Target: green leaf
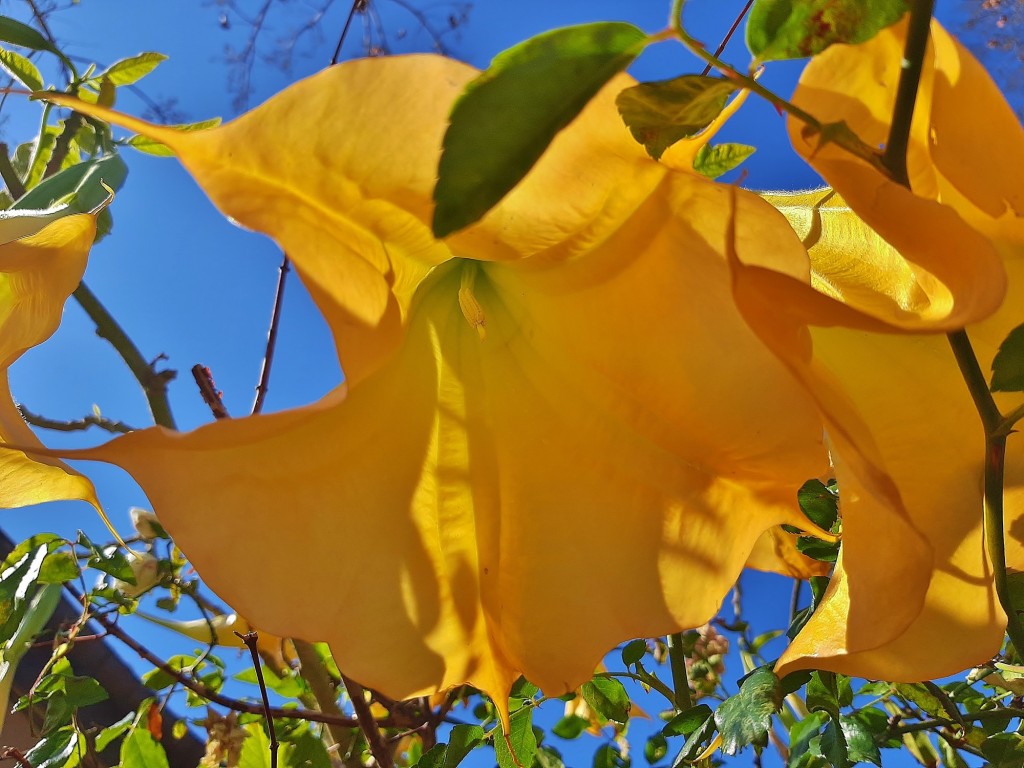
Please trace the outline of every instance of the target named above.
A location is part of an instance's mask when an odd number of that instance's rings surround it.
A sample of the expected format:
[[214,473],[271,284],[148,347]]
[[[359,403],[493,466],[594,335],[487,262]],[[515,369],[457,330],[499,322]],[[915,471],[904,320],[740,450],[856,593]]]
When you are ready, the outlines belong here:
[[992,363],[992,369],[993,373],[990,387],[992,391],[1011,392],[1024,391],[1024,324],[1013,329],[1002,343]]
[[950,716],[940,700],[922,684],[918,683],[911,684],[897,683],[893,685],[896,692],[901,696],[918,707],[926,713],[933,716],[946,718]]
[[0,41],[35,50],[44,51],[60,54],[58,50],[39,32],[34,28],[12,18],[0,15]]
[[806,696],[806,704],[809,711],[822,711],[826,713],[835,721],[839,718],[841,704],[840,703],[837,676],[834,672],[817,671],[812,674],[811,680],[807,683]]
[[483,742],[484,734],[483,728],[478,725],[460,724],[453,727],[442,765],[443,768],[456,768],[471,751]]
[[285,752],[281,761],[283,768],[332,768],[330,757],[323,741],[307,729],[298,737],[292,740],[291,749]]
[[[163,143],[142,135],[135,135],[129,139],[127,143],[138,151],[155,156],[174,156],[174,152]],[[192,123],[166,126],[182,132],[194,132],[218,126],[222,122],[220,117]]]
[[106,78],[113,86],[122,86],[134,84],[154,70],[159,64],[168,58],[165,54],[154,52],[144,52],[137,55],[117,61],[101,74],[95,76],[90,79],[99,82]]
[[626,644],[622,649],[621,656],[623,664],[628,667],[641,661],[648,649],[646,641],[642,639],[635,639]]
[[658,762],[666,756],[668,751],[668,745],[665,736],[660,733],[656,733],[648,739],[645,746],[644,754],[648,764],[652,765]]
[[66,201],[71,212],[90,212],[106,200],[110,195],[100,182],[116,190],[122,186],[127,175],[127,167],[119,155],[109,155],[101,158],[85,161],[69,168],[41,182],[15,203],[12,209],[19,210],[48,209],[57,201]]
[[537,748],[537,739],[532,727],[533,707],[524,707],[511,717],[510,732],[507,736],[499,732],[495,734],[494,745],[499,768],[515,768],[532,765]]
[[565,768],[561,754],[554,748],[547,746],[540,746],[535,755],[535,765],[539,768]]
[[32,91],[43,90],[44,84],[42,76],[38,69],[29,59],[14,51],[0,48],[0,67],[16,80]]
[[95,743],[95,748],[97,752],[102,752],[112,743],[119,738],[131,727],[135,717],[135,713],[129,713],[120,720],[105,728],[97,735]]
[[756,148],[752,146],[736,143],[725,143],[717,145],[706,144],[700,147],[694,159],[694,170],[710,179],[716,179],[739,166],[743,161],[754,153]]
[[631,762],[628,757],[623,756],[619,746],[613,743],[607,743],[600,746],[595,752],[592,764],[593,768],[629,768]]
[[782,704],[780,681],[767,666],[756,668],[743,682],[739,692],[722,703],[715,713],[714,718],[722,737],[722,751],[732,756],[749,744],[763,745],[767,743],[767,732],[770,727],[772,715],[779,710]]
[[812,597],[811,605],[803,609],[797,613],[786,633],[787,637],[793,639],[806,624],[820,603],[828,586],[829,578],[825,576],[813,576],[808,581],[811,589]]
[[650,41],[638,27],[620,22],[602,22],[551,30],[517,45],[496,56],[489,68],[469,84],[454,106],[444,141],[434,198],[436,205],[432,227],[436,237],[444,237],[478,220],[526,175],[559,131],[569,124],[593,97],[615,74],[625,69]]
[[1020,768],[1024,763],[1024,738],[1014,733],[1002,733],[989,737],[980,748],[991,765],[987,768]]
[[[279,677],[269,666],[263,665],[262,668],[265,686],[284,698],[296,698],[308,692],[308,686],[303,679],[296,674],[290,674],[285,677]],[[250,667],[235,675],[233,679],[255,685],[259,684],[255,668]]]
[[829,532],[838,520],[838,491],[835,485],[826,485],[815,478],[806,482],[799,490],[797,496],[798,505],[807,518],[818,527]]
[[[78,747],[78,735],[72,728],[65,728],[48,735],[40,741],[30,750],[25,755],[26,760],[35,768],[56,768],[66,765],[69,759]],[[123,768],[130,768],[126,764]]]
[[668,737],[681,735],[689,736],[705,724],[708,719],[713,719],[713,711],[706,705],[700,704],[676,715],[663,727],[662,734]]
[[125,555],[116,547],[108,547],[103,550],[94,550],[93,556],[89,558],[87,565],[133,586],[137,583],[129,561]]
[[628,694],[621,682],[614,678],[599,676],[595,676],[581,687],[581,693],[589,706],[595,711],[609,720],[623,724],[627,722],[632,704]]
[[799,552],[809,558],[820,562],[833,563],[838,559],[839,546],[839,542],[830,542],[810,536],[802,536],[797,538],[796,547]]
[[590,721],[587,719],[578,715],[570,714],[562,718],[553,726],[551,730],[554,735],[567,740],[572,740],[578,738],[590,726]]
[[706,128],[721,112],[728,98],[737,88],[736,84],[723,78],[700,75],[685,75],[670,80],[642,83],[624,90],[618,95],[616,102],[620,115],[634,137],[656,161],[660,159],[665,150],[682,139],[693,136]]
[[830,720],[825,712],[811,712],[808,716],[794,722],[789,731],[790,757],[788,765],[794,765],[803,755],[811,750],[811,741],[820,735],[821,727]]
[[671,765],[675,768],[694,759],[699,753],[703,749],[709,744],[717,729],[714,713],[705,705],[698,705],[687,712],[692,712],[703,707],[707,710],[707,717],[693,729],[687,736],[683,746]]
[[830,720],[826,725],[821,735],[820,746],[821,751],[833,768],[848,768],[850,761],[847,742],[842,728],[838,726],[835,720]]
[[869,762],[881,767],[881,755],[872,733],[860,720],[853,716],[841,715],[840,720],[840,726],[845,738],[847,749],[847,756],[850,764],[856,764],[862,762]]
[[125,739],[122,744],[120,754],[121,768],[169,768],[167,757],[162,745],[155,741],[150,733],[144,727],[136,727]]
[[447,751],[447,745],[443,743],[437,743],[426,752],[421,755],[418,761],[415,762],[414,768],[443,768],[445,756]]
[[[262,726],[261,722],[250,722],[242,726],[248,735],[242,743],[241,753],[238,761],[237,768],[271,768],[271,758],[269,737]],[[282,749],[279,744],[278,750]]]
[[746,30],[747,45],[758,62],[808,57],[821,52],[834,43],[857,43],[866,42],[881,30],[899,20],[908,8],[908,0],[757,0],[750,12]]

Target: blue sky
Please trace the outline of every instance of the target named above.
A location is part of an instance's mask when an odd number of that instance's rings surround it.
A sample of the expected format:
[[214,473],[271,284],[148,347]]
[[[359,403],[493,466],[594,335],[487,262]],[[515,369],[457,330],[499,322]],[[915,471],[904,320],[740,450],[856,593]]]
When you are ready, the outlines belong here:
[[[86,279],[147,357],[168,356],[166,365],[180,372],[169,393],[180,428],[191,428],[211,420],[188,371],[196,362],[210,367],[232,415],[249,412],[262,359],[280,255],[275,245],[261,235],[245,232],[226,222],[174,160],[146,156],[127,150],[130,178],[114,204],[115,232],[94,249]],[[225,46],[243,47],[248,29],[217,2],[181,1],[133,5],[115,0],[90,0],[53,16],[52,29],[69,54],[104,64],[143,51],[159,51],[171,57],[141,84],[149,99],[172,99],[185,120],[234,115]],[[134,380],[106,342],[98,339],[83,312],[70,300],[61,329],[51,341],[27,354],[11,371],[12,391],[30,410],[58,419],[80,418],[97,405],[106,416],[142,427],[149,424],[144,401]],[[482,68],[499,51],[531,35],[552,27],[602,19],[622,19],[653,32],[666,24],[668,0],[609,1],[478,0],[465,24],[444,39],[452,54]],[[266,411],[310,403],[341,381],[329,332],[294,275],[287,286],[277,355]],[[816,186],[816,176],[787,149],[783,121],[772,108],[752,98],[719,138],[758,145],[758,151],[747,164],[747,186],[788,190]],[[338,0],[322,18],[317,32],[304,36],[288,73],[259,57],[254,64],[252,106],[291,82],[319,70],[329,60],[350,3]],[[47,529],[71,537],[80,526],[101,539],[104,531],[86,505],[56,505],[4,513],[3,525],[16,538]],[[758,628],[771,629],[786,623],[789,583],[779,578],[755,577],[746,579],[747,603]],[[115,524],[128,528],[128,507],[146,505],[144,495],[118,470],[98,464],[87,467]],[[743,4],[742,0],[692,0],[687,24],[696,36],[714,47]],[[700,71],[701,64],[677,44],[661,44],[644,55],[631,71],[642,80]],[[431,42],[408,14],[389,0],[377,0],[396,52],[431,49]],[[274,6],[261,39],[261,53],[269,53],[312,13],[312,4],[293,1]],[[38,107],[8,102],[2,139],[13,145],[32,137]],[[772,64],[762,81],[785,94],[790,91],[801,64]],[[42,435],[48,443],[67,445],[98,442],[104,435],[96,432],[80,436]],[[143,114],[147,103],[125,91],[116,105],[125,112]],[[362,29],[359,19],[343,50],[343,58],[361,54]],[[938,3],[938,13],[955,27],[961,20],[959,1]],[[740,33],[726,56],[742,66],[747,61]],[[429,0],[425,5],[443,27],[448,5]],[[230,29],[218,23],[221,13],[228,13]],[[643,765],[641,738],[634,759]],[[152,642],[176,651],[156,635]],[[749,752],[736,763],[750,764]]]

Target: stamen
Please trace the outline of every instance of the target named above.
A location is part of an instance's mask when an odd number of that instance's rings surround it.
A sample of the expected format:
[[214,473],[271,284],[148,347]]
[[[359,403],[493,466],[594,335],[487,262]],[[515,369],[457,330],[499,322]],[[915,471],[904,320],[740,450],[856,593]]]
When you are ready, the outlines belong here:
[[484,310],[476,298],[473,290],[477,274],[478,266],[475,262],[467,260],[463,265],[461,275],[461,283],[458,295],[460,307],[467,321],[477,332],[481,340],[485,339],[486,335],[485,325],[486,321]]

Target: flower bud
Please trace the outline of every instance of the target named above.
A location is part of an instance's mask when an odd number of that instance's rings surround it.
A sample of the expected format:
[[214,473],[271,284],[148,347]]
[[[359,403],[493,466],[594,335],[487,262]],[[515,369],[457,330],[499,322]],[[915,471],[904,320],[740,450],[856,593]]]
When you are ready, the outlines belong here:
[[157,538],[160,538],[163,533],[163,529],[154,513],[144,509],[136,507],[132,507],[129,511],[132,523],[139,537],[146,541],[151,541]]

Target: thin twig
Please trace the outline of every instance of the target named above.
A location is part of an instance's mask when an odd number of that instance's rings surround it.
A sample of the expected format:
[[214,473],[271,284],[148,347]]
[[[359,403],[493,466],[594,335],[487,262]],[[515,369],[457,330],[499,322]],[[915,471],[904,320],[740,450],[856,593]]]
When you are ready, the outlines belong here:
[[261,368],[259,382],[256,388],[256,395],[251,411],[253,415],[261,413],[269,386],[269,381],[280,321],[284,291],[287,275],[290,270],[289,259],[285,254],[279,267],[279,274],[274,296],[273,308],[268,332],[265,353]]
[[803,579],[795,578],[791,595],[789,615],[789,622],[791,626],[799,610],[799,606],[803,582]]
[[126,434],[136,429],[122,422],[90,414],[81,419],[64,421],[51,419],[31,412],[23,404],[18,404],[17,408],[26,422],[33,426],[51,430],[65,432],[82,431],[94,426],[114,434]]
[[143,389],[155,424],[176,430],[175,424],[167,396],[167,383],[177,375],[173,370],[155,371],[155,360],[151,362],[147,361],[133,342],[83,281],[73,294],[80,305],[96,326],[97,335],[109,341],[127,365]]
[[364,11],[368,0],[353,0],[353,2],[340,35],[334,52],[329,63],[332,65],[336,64],[340,56],[341,49],[349,31],[352,22],[356,13]]
[[216,419],[231,418],[225,406],[222,399],[222,393],[216,387],[210,369],[200,364],[192,366],[191,372],[203,399]]
[[71,143],[75,135],[85,122],[83,116],[77,112],[72,112],[70,116],[65,119],[63,129],[55,141],[53,149],[44,171],[43,177],[48,178],[58,173],[70,149]]
[[249,650],[252,657],[258,684],[260,689],[266,721],[268,726],[269,734],[270,764],[272,768],[277,768],[278,762],[278,750],[279,744],[273,717],[271,715],[271,708],[267,689],[264,678],[258,647],[258,634],[255,630],[243,634],[238,632],[234,632],[245,644]]
[[346,676],[342,675],[342,679],[350,698],[360,727],[372,754],[380,768],[395,768],[391,752],[380,731],[378,721],[374,719],[369,706],[365,698],[365,690],[360,684]]
[[[737,30],[742,21],[753,5],[754,0],[747,0],[744,7],[735,19],[733,23],[720,43],[713,56],[717,58],[722,55],[731,39]],[[707,76],[712,69],[712,65],[709,61],[700,75]]]
[[0,759],[14,759],[18,764],[24,768],[33,768],[31,763],[24,754],[15,748],[6,746],[0,749]]

